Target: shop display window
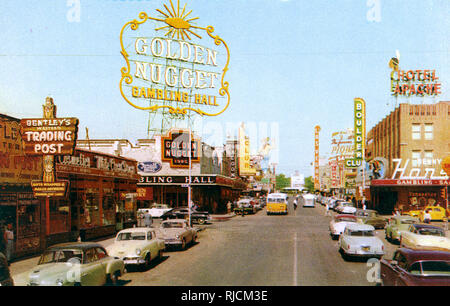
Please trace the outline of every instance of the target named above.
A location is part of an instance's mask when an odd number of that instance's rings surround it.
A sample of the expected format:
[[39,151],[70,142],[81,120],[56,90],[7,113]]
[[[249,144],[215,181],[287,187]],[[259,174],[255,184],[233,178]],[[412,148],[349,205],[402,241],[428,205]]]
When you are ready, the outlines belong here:
[[80,213],[81,217],[80,224],[82,228],[96,227],[100,225],[99,210],[99,195],[96,193],[86,193],[83,201]]
[[114,198],[114,194],[110,193],[112,194],[107,194],[103,196],[103,200],[102,202],[103,208],[103,212],[102,219],[103,225],[111,225],[115,224],[115,220],[116,206]]
[[66,232],[70,230],[70,216],[69,212],[70,202],[66,199],[56,199],[50,198],[50,233],[53,234]]

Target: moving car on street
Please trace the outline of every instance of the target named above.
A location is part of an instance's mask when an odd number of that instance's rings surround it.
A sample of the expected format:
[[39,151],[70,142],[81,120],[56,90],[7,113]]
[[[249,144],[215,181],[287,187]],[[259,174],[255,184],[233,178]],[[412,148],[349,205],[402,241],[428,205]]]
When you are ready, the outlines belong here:
[[100,244],[88,242],[76,242],[55,245],[48,248],[41,256],[39,260],[38,265],[29,271],[21,274],[15,279],[19,285],[42,286],[100,286],[109,283],[116,284],[119,278],[124,272],[124,264],[123,260],[118,258],[109,256],[106,250]]
[[400,246],[415,249],[422,249],[450,251],[450,239],[445,236],[445,231],[440,227],[430,225],[426,224],[411,224],[408,229],[408,231],[402,231],[400,239]]
[[182,250],[186,249],[188,244],[194,244],[197,239],[197,231],[193,228],[189,226],[187,220],[183,219],[173,219],[169,220],[166,220],[162,222],[159,229],[156,229],[156,233],[157,237],[164,240],[166,248],[176,247]]
[[151,208],[142,209],[138,209],[138,214],[141,213],[149,213],[152,217],[153,218],[159,218],[164,214],[167,212],[171,211],[173,208],[169,207],[169,205],[165,204],[160,204],[154,203],[151,207]]
[[107,247],[107,250],[110,255],[123,259],[125,265],[142,265],[148,268],[153,259],[157,259],[161,260],[165,246],[164,240],[157,238],[156,235],[155,229],[151,228],[129,228],[131,229],[122,230],[117,234],[113,244]]
[[380,267],[381,285],[390,286],[450,286],[450,252],[426,250],[416,250],[401,248],[395,252],[392,260],[382,259],[380,263]]
[[401,215],[403,216],[397,216],[391,217],[388,221],[388,223],[385,229],[385,234],[386,240],[390,241],[391,242],[400,242],[400,232],[403,231],[408,231],[410,225],[412,224],[419,223],[419,219],[415,218],[405,215]]
[[244,213],[245,214],[255,214],[257,210],[255,206],[252,204],[252,200],[248,198],[244,198],[246,199],[241,199],[238,201],[236,206],[234,210],[235,214],[240,214]]
[[[179,207],[171,210],[163,214],[161,217],[162,220],[175,219],[186,219],[186,221],[189,217],[189,207]],[[198,211],[191,209],[191,213],[190,215],[193,223],[204,224],[211,220],[211,218],[208,211]]]
[[286,194],[282,193],[272,193],[267,195],[267,202],[266,209],[267,215],[272,214],[288,214],[288,198]]
[[360,223],[371,225],[375,227],[375,229],[384,229],[387,223],[387,219],[379,215],[377,211],[373,210],[369,210],[357,209],[354,215],[355,215]]
[[330,222],[329,228],[330,230],[330,235],[331,235],[333,239],[338,239],[339,237],[344,231],[347,225],[357,222],[357,218],[353,215],[336,215]]
[[372,226],[363,224],[353,223],[346,226],[344,231],[342,235],[340,235],[338,244],[339,250],[344,258],[345,259],[352,257],[374,257],[380,259],[384,254],[384,245],[382,241],[375,235],[375,228]]
[[353,214],[356,212],[356,208],[354,207],[353,203],[349,202],[339,202],[338,206],[334,209],[340,214]]
[[306,194],[304,195],[300,195],[299,200],[299,205],[301,205],[304,207],[315,207],[316,198],[314,195],[310,194]]

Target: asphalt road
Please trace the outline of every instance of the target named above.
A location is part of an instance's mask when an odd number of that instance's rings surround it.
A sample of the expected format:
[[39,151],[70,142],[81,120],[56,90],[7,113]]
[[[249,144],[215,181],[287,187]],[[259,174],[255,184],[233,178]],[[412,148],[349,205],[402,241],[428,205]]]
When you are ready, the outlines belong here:
[[[227,221],[201,225],[197,243],[184,251],[165,251],[162,261],[155,261],[148,270],[130,269],[121,278],[119,284],[127,286],[348,286],[372,286],[376,283],[368,281],[375,276],[374,265],[363,261],[345,261],[338,251],[337,241],[330,239],[329,230],[330,216],[325,216],[325,208],[319,204],[314,208],[298,207],[296,211],[290,203],[288,215],[266,215],[265,209],[254,215],[236,216]],[[30,259],[11,264],[12,276],[32,268],[37,264],[38,256]],[[377,230],[377,235],[385,244],[386,257],[391,258],[394,250],[399,247],[384,240],[384,230]],[[113,238],[98,242],[105,246],[113,243]]]
[[[198,243],[185,251],[166,251],[163,262],[155,262],[148,271],[134,270],[129,271],[121,279],[122,285],[189,286],[344,286],[348,285],[359,286],[372,286],[376,283],[367,281],[373,273],[373,265],[369,265],[364,261],[345,261],[338,252],[337,241],[332,240],[329,234],[329,222],[331,218],[324,215],[324,208],[318,204],[315,208],[305,208],[299,207],[294,211],[290,204],[289,214],[285,216],[266,215],[265,210],[260,211],[255,215],[237,216],[228,221],[206,225],[204,230],[199,233]],[[387,257],[391,256],[393,250],[397,247],[384,240],[384,231],[380,230],[376,233],[385,243],[387,250]]]

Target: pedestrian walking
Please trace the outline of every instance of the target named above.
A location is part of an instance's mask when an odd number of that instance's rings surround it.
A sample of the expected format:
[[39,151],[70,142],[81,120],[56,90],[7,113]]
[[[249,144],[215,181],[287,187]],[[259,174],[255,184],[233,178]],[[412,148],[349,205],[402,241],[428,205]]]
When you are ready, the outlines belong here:
[[330,216],[330,210],[328,202],[326,204],[326,211],[325,215],[328,216]]
[[0,253],[4,253],[2,254],[6,255],[7,242],[5,233],[4,226],[2,223],[0,226]]
[[431,215],[429,211],[430,210],[426,210],[424,214],[423,221],[425,223],[430,223],[431,221]]
[[14,251],[14,236],[12,224],[8,224],[7,228],[5,232],[5,238],[7,242],[6,249],[6,256],[9,264],[12,259]]
[[294,211],[295,210],[297,209],[297,205],[298,203],[296,198],[293,203],[294,207]]
[[153,220],[151,214],[147,211],[146,213],[145,211],[144,218],[144,226],[147,227],[151,227],[153,223]]
[[231,201],[228,201],[227,206],[227,212],[228,214],[231,213],[231,208],[232,204]]

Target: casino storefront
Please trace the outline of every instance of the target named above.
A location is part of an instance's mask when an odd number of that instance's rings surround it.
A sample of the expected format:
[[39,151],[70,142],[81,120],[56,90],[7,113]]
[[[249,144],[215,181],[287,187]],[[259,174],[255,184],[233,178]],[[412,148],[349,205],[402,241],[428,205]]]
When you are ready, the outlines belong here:
[[[246,184],[239,179],[230,178],[220,175],[193,175],[191,178],[192,202],[197,205],[199,210],[205,210],[211,213],[226,213],[226,206],[227,202],[237,200],[241,192],[246,189]],[[188,190],[187,185],[189,182],[189,176],[183,175],[143,175],[138,185],[138,189],[142,189],[151,190],[152,196],[151,202],[168,204],[171,207],[180,207],[188,205]]]
[[60,198],[50,199],[50,232],[46,238],[49,245],[61,242],[72,241],[80,237],[83,241],[114,234],[116,230],[136,224],[136,204],[133,199],[136,194],[136,184],[138,180],[136,161],[126,158],[80,149],[76,149],[74,156],[62,156],[56,158],[56,171],[58,180],[68,180],[70,185],[66,198]]
[[446,196],[448,197],[446,190],[450,183],[450,179],[379,179],[371,181],[370,185],[371,207],[370,208],[375,209],[384,214],[390,214],[396,209],[403,213],[411,210],[421,210],[428,206],[434,206],[438,205],[449,210],[448,203]]
[[41,222],[44,218],[42,204],[40,200],[34,197],[30,183],[33,180],[41,179],[42,173],[42,157],[36,157],[25,156],[23,151],[22,140],[19,133],[20,126],[19,119],[5,115],[0,114],[0,226],[4,227],[11,224],[14,235],[14,251],[13,258],[16,258],[35,254],[41,251],[44,246],[44,234],[41,230]]

